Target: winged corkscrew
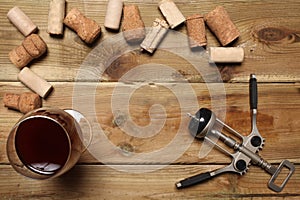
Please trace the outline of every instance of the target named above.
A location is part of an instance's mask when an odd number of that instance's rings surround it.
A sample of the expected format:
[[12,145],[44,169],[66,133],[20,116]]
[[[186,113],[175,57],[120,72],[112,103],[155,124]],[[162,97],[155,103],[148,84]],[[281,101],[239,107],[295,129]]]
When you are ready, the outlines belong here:
[[[232,158],[232,162],[227,166],[213,171],[200,174],[187,178],[176,183],[176,187],[179,189],[191,186],[207,180],[219,174],[226,172],[233,172],[242,175],[246,173],[249,166],[251,164],[259,166],[271,175],[268,185],[269,188],[276,192],[280,192],[284,187],[294,172],[295,170],[294,165],[287,160],[283,160],[277,168],[273,166],[258,155],[259,150],[262,150],[265,140],[258,131],[256,123],[257,109],[257,102],[258,98],[257,91],[257,81],[255,75],[251,73],[249,83],[250,103],[252,127],[252,131],[248,136],[244,136],[217,118],[215,114],[210,110],[206,108],[202,108],[194,115],[188,114],[191,118],[189,125],[189,131],[195,138],[202,139],[204,138],[211,143],[218,149]],[[284,167],[290,170],[281,185],[274,184],[276,179]],[[224,143],[228,147],[234,150],[233,154],[210,138],[214,137]],[[237,141],[233,138],[221,132],[217,127],[221,127],[228,132],[241,140]]]

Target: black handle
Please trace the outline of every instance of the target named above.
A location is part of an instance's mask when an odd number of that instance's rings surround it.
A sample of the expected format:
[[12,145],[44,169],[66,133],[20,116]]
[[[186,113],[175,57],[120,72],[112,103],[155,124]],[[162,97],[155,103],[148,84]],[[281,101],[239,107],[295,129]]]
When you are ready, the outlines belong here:
[[205,173],[199,174],[185,179],[177,183],[176,184],[177,189],[179,189],[191,186],[202,182],[211,178],[212,177],[210,173],[211,172],[207,172]]
[[250,82],[249,86],[250,100],[250,109],[257,109],[257,100],[258,102],[257,95],[258,97],[257,92],[257,82],[256,78],[254,74],[251,74],[250,77],[249,84]]

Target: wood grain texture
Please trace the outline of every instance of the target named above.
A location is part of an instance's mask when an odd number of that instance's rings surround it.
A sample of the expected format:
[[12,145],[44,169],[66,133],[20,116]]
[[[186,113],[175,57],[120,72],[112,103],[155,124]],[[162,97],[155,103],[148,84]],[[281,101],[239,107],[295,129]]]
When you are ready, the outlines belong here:
[[[172,89],[156,84],[152,85],[144,84],[138,88],[133,84],[99,83],[95,93],[95,110],[97,117],[96,123],[99,123],[109,139],[113,144],[120,147],[120,152],[112,152],[110,156],[116,155],[117,157],[122,151],[122,147],[127,144],[131,146],[136,153],[141,153],[150,152],[161,149],[173,140],[177,133],[181,122],[187,127],[189,120],[185,115],[186,112],[196,112],[190,104],[184,104],[180,105],[177,98],[173,93],[176,84],[164,84]],[[295,162],[299,163],[300,149],[296,147],[300,144],[299,125],[300,123],[299,118],[300,110],[299,89],[292,84],[258,84],[259,97],[258,106],[258,127],[260,132],[266,139],[266,143],[261,155],[266,159],[272,162],[279,162],[283,159],[290,159]],[[149,138],[134,137],[123,131],[113,123],[115,115],[113,115],[111,106],[113,92],[117,87],[122,91],[127,91],[133,88],[137,90],[130,96],[130,116],[137,125],[144,126],[148,125],[150,121],[149,110],[153,104],[160,104],[166,111],[166,121],[160,132]],[[249,107],[248,84],[225,84],[226,99],[219,99],[225,102],[220,104],[214,110],[221,120],[226,112],[225,122],[244,135],[249,134],[251,128]],[[43,106],[48,106],[62,108],[69,108],[73,106],[72,103],[74,83],[53,83],[55,89],[51,95],[43,102]],[[209,163],[228,163],[229,159],[215,149],[202,160],[197,157],[202,141],[194,141],[186,152],[173,163],[194,163],[198,162]],[[21,115],[17,112],[0,106],[0,136],[0,149],[2,153],[0,157],[0,162],[7,163],[5,153],[5,141],[10,129],[17,121]],[[206,85],[194,83],[192,87],[196,95],[200,107],[211,107],[211,98]],[[0,84],[0,101],[2,101],[3,93],[11,91],[29,91],[22,84],[18,83],[7,82]],[[184,145],[188,144],[187,139],[192,139],[187,129],[183,129],[183,139],[179,145]],[[97,163],[99,162],[86,153],[82,158],[80,162],[89,163]],[[153,120],[163,120],[165,116],[158,112],[158,114],[154,114]],[[81,85],[90,85],[86,88],[92,88],[90,83],[77,83]],[[215,85],[216,90],[223,84],[210,84]],[[123,163],[128,162],[125,155]],[[119,160],[112,161],[116,163],[122,162]],[[181,110],[187,111],[183,114]],[[124,93],[125,96],[130,94]],[[283,102],[283,94],[285,98]]]
[[[9,164],[6,154],[6,142],[10,129],[23,114],[0,106],[0,199],[240,199],[244,200],[261,199],[300,199],[300,166],[300,98],[300,31],[299,14],[300,1],[289,0],[285,1],[244,1],[236,0],[208,1],[174,0],[176,4],[185,17],[196,13],[205,14],[211,11],[218,5],[223,5],[241,33],[240,38],[231,45],[245,48],[245,61],[240,64],[218,64],[216,68],[203,62],[204,72],[200,74],[190,62],[169,50],[159,49],[151,56],[136,50],[124,53],[112,59],[107,69],[99,76],[102,69],[96,67],[88,68],[90,64],[102,64],[102,60],[91,63],[86,62],[87,71],[91,76],[79,76],[82,63],[94,51],[96,57],[104,51],[109,54],[109,49],[119,51],[116,44],[103,49],[98,47],[118,33],[106,30],[103,26],[107,4],[107,0],[68,0],[66,6],[67,11],[74,7],[78,8],[84,15],[96,21],[102,27],[102,35],[93,45],[85,45],[72,29],[64,28],[64,37],[50,37],[47,32],[49,1],[35,0],[30,1],[16,0],[2,0],[0,10],[0,103],[5,92],[23,93],[30,90],[16,80],[19,70],[9,61],[8,54],[13,48],[21,44],[24,37],[9,21],[6,16],[8,10],[18,5],[32,20],[38,27],[38,33],[47,44],[48,49],[46,54],[30,63],[30,69],[54,85],[54,90],[47,99],[43,100],[43,105],[61,108],[79,107],[73,104],[74,96],[84,97],[84,92],[74,95],[74,90],[80,86],[90,89],[95,88],[95,112],[97,119],[93,122],[102,126],[105,135],[117,149],[113,151],[102,149],[111,160],[109,164],[116,167],[133,168],[137,166],[150,167],[167,165],[166,167],[149,173],[126,173],[110,168],[100,159],[96,159],[92,153],[85,152],[74,169],[60,178],[44,181],[31,180],[16,173]],[[173,184],[183,178],[225,166],[231,160],[215,149],[201,160],[197,155],[204,142],[194,140],[183,154],[170,162],[159,160],[155,161],[143,160],[137,163],[129,159],[137,153],[150,153],[163,148],[174,139],[181,123],[185,128],[190,120],[185,116],[186,112],[195,113],[199,107],[212,107],[212,97],[208,89],[214,89],[217,103],[213,109],[219,117],[235,129],[245,135],[250,132],[250,119],[248,89],[248,82],[250,73],[255,73],[258,80],[258,129],[266,141],[260,155],[276,166],[282,159],[288,159],[296,165],[296,171],[282,193],[274,193],[266,187],[270,176],[258,167],[252,166],[246,175],[227,174],[221,175],[208,182],[178,192]],[[166,119],[164,125],[158,133],[148,138],[133,137],[127,134],[116,124],[120,123],[113,114],[111,106],[116,88],[120,91],[119,95],[128,95],[128,90],[136,90],[130,97],[129,115],[136,124],[144,127],[150,123],[149,111],[153,105],[158,104],[165,110],[165,114],[154,109],[152,119],[157,121]],[[139,6],[140,13],[146,27],[151,27],[153,20],[158,17],[163,17],[157,7],[159,0],[124,0],[124,4],[134,4]],[[147,73],[133,70],[152,63],[156,63],[173,68],[177,72],[165,77],[161,68],[152,68]],[[221,46],[210,30],[206,29],[208,47]],[[187,130],[183,130],[181,139],[176,145],[183,146],[192,139]],[[187,103],[181,105],[174,91],[179,85],[181,90],[177,95],[186,97]],[[185,24],[174,29],[179,33],[187,34]],[[208,54],[204,51],[188,52],[192,55]],[[154,74],[153,80],[143,79],[148,74]],[[197,106],[190,104],[195,93]],[[129,72],[134,72],[129,79],[122,79]],[[188,39],[179,44],[188,47]],[[193,93],[186,93],[191,86]],[[119,99],[116,103],[122,105],[123,101]],[[89,103],[81,99],[81,105]],[[224,88],[226,96],[221,96]],[[141,172],[141,167],[135,172]],[[223,87],[222,81],[227,82]],[[167,36],[173,37],[174,33]]]
[[[210,2],[202,3],[184,1],[175,3],[185,16],[197,13],[205,14],[211,10],[217,5],[223,5],[240,31],[241,36],[234,46],[242,46],[245,50],[245,61],[240,65],[220,65],[222,75],[224,80],[234,82],[247,81],[249,72],[256,73],[259,79],[266,82],[300,82],[298,62],[300,58],[299,53],[300,44],[299,41],[299,33],[300,29],[298,21],[300,15],[297,8],[300,7],[300,1],[278,2],[269,2],[253,1],[249,2],[239,1],[221,1],[217,3]],[[63,39],[50,37],[46,32],[47,24],[48,4],[41,1],[33,1],[29,2],[15,1],[14,2],[6,1],[1,4],[0,13],[0,24],[1,28],[0,33],[0,40],[1,44],[0,55],[1,72],[0,80],[6,81],[17,80],[15,75],[18,71],[9,61],[7,56],[8,52],[22,41],[23,37],[16,29],[6,18],[6,13],[13,5],[17,4],[26,12],[39,27],[39,34],[44,39],[48,46],[48,51],[47,55],[31,63],[31,67],[39,74],[49,81],[73,81],[79,66],[92,48],[107,38],[116,34],[107,31],[102,27],[103,33],[100,39],[92,46],[85,46],[74,32],[66,28],[64,37]],[[93,19],[103,27],[106,4],[104,1],[85,1],[81,2],[73,1],[68,1],[67,8],[78,7],[84,14]],[[125,1],[125,4],[133,3],[138,5],[146,27],[150,27],[155,17],[162,17],[157,8],[157,2],[150,1]],[[171,54],[169,57],[164,59],[169,59],[169,65],[174,65],[180,67],[184,76],[195,72],[178,64]],[[213,46],[219,46],[219,44],[213,35],[207,29],[208,43],[208,47]],[[186,34],[186,29],[184,25],[175,30]],[[32,10],[32,6],[39,6],[39,15]],[[247,12],[250,10],[254,12]]]
[[[16,174],[10,166],[0,166],[0,184],[4,186],[0,188],[0,192],[3,199],[62,199],[140,199],[238,199],[296,199],[300,196],[299,191],[300,177],[299,173],[292,177],[290,181],[287,185],[283,193],[278,194],[266,189],[268,181],[270,177],[260,169],[256,168],[252,168],[246,175],[242,176],[234,174],[225,174],[217,177],[205,183],[183,190],[178,191],[175,187],[174,183],[185,177],[222,167],[222,165],[189,165],[185,166],[179,165],[171,165],[161,170],[147,173],[135,173],[133,174],[117,171],[106,166],[91,166],[82,165],[77,166],[68,173],[57,179],[42,181],[31,180]],[[299,165],[297,165],[295,170],[299,170]],[[8,183],[7,176],[11,177]]]

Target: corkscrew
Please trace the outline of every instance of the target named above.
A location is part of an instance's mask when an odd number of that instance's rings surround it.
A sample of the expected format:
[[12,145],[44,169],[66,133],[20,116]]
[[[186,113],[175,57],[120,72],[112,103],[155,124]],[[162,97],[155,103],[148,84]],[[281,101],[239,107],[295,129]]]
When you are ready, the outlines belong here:
[[[188,114],[191,118],[189,125],[189,132],[195,137],[199,139],[205,139],[215,147],[232,158],[232,162],[228,166],[212,171],[200,174],[187,178],[176,183],[176,187],[179,189],[191,186],[205,181],[217,175],[227,172],[233,172],[242,175],[246,173],[250,164],[259,166],[271,175],[271,177],[268,183],[268,187],[274,191],[279,193],[283,189],[295,170],[295,168],[293,164],[287,160],[283,160],[278,167],[272,165],[258,155],[258,153],[263,147],[265,139],[261,135],[258,130],[256,125],[257,117],[257,81],[255,75],[251,74],[250,76],[249,85],[251,117],[252,131],[248,136],[244,136],[217,118],[215,114],[210,110],[206,108],[202,108],[194,115]],[[287,168],[289,172],[280,185],[276,185],[275,181],[283,168]],[[232,134],[233,138],[221,132],[220,130],[225,131]],[[219,139],[225,146],[217,143],[214,139]],[[228,147],[233,151],[230,151],[224,147]]]

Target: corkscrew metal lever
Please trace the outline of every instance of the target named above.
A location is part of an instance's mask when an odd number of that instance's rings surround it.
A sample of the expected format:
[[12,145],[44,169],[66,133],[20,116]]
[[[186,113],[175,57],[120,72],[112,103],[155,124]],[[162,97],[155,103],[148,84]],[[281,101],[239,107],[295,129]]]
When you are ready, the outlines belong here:
[[[279,192],[283,189],[295,170],[294,165],[287,160],[283,160],[278,167],[273,166],[258,155],[259,150],[262,150],[264,143],[264,139],[259,132],[256,125],[257,105],[257,83],[255,75],[251,74],[249,82],[250,102],[252,130],[248,136],[244,136],[217,118],[215,114],[210,110],[206,108],[202,108],[194,115],[188,114],[191,118],[189,125],[189,130],[192,135],[198,139],[202,139],[204,138],[218,149],[232,158],[232,162],[228,166],[209,172],[196,175],[180,181],[176,185],[177,189],[188,187],[202,182],[224,172],[234,172],[242,175],[246,173],[250,164],[259,166],[271,175],[271,179],[269,180],[268,187],[274,191]],[[290,171],[281,184],[282,185],[277,185],[275,181],[283,168],[287,168]],[[233,150],[233,153],[228,150],[216,142],[213,138],[218,139],[225,144],[225,146]],[[235,138],[240,139],[241,142],[221,132],[219,127],[223,127],[223,130],[233,135]]]

